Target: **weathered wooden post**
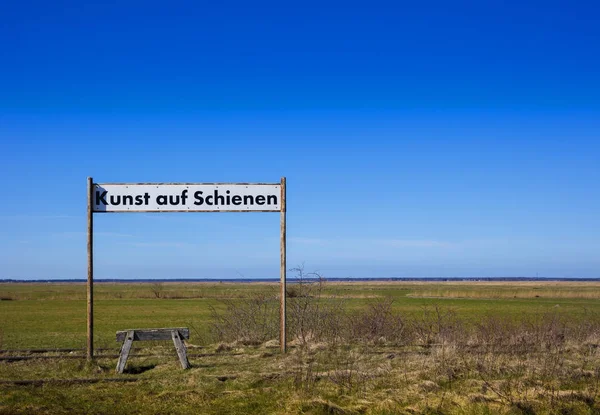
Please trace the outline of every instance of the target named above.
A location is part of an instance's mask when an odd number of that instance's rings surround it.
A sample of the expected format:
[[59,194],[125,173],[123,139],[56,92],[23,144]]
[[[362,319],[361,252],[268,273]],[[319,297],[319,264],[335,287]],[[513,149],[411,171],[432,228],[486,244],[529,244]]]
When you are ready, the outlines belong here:
[[286,353],[287,345],[286,308],[286,177],[281,177],[280,218],[280,262],[281,260],[280,269],[280,349],[282,353]]
[[88,267],[87,284],[87,360],[90,361],[93,359],[93,179],[89,176],[87,179],[87,197],[88,201],[87,212],[87,263]]

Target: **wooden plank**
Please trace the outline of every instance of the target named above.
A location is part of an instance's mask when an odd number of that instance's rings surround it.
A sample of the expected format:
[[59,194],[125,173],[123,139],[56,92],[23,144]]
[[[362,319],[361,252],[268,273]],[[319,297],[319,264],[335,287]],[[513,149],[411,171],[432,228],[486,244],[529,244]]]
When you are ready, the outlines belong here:
[[172,340],[171,331],[175,330],[178,331],[183,339],[189,339],[189,328],[163,328],[141,329],[132,329],[121,331],[116,332],[116,342],[122,342],[130,331],[134,331],[133,340],[138,341],[167,340]]
[[125,339],[122,346],[120,355],[119,359],[117,363],[116,372],[120,374],[123,373],[129,354],[134,338],[134,330],[129,330]]
[[182,340],[180,333],[176,330],[172,330],[171,333],[172,339],[176,349],[179,359],[181,365],[183,369],[187,369],[191,366],[188,360],[187,355],[186,347]]
[[286,333],[287,335],[286,320],[286,177],[281,177],[281,198],[280,206],[281,210],[280,219],[280,297],[280,349],[282,353],[286,353],[287,346]]
[[87,178],[87,197],[88,201],[87,212],[87,261],[88,265],[87,286],[87,360],[90,361],[93,359],[93,206],[93,179],[90,177]]

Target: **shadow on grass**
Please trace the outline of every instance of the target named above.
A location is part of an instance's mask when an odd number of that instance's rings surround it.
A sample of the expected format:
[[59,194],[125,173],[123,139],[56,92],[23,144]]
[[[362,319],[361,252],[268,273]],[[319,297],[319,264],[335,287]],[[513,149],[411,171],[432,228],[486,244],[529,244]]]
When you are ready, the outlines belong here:
[[140,374],[155,368],[158,364],[147,364],[145,365],[139,365],[127,367],[125,368],[124,373],[129,374]]

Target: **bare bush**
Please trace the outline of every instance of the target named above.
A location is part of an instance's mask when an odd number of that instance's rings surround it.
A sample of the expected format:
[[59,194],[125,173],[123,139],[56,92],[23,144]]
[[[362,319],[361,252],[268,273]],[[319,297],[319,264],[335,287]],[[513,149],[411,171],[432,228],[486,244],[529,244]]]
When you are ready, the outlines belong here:
[[459,319],[454,310],[450,308],[443,308],[437,303],[432,306],[426,306],[422,307],[422,312],[415,316],[411,321],[411,325],[416,341],[422,345],[429,346],[436,344],[461,343],[465,340],[465,334],[463,321]]
[[[435,304],[423,307],[419,313],[403,315],[393,308],[393,298],[381,298],[371,301],[365,309],[349,312],[343,300],[325,291],[326,280],[319,273],[306,273],[303,266],[291,270],[296,272],[296,280],[287,288],[292,294],[288,301],[288,338],[293,339],[290,346],[299,346],[310,354],[316,347],[332,349],[339,345],[351,347],[362,346],[406,347],[411,345],[425,347],[437,374],[450,383],[465,372],[471,371],[483,380],[507,376],[522,377],[532,373],[547,378],[575,376],[589,376],[600,352],[600,317],[587,313],[584,318],[567,318],[556,311],[539,316],[510,317],[494,315],[485,316],[474,321],[459,317],[453,309]],[[279,337],[279,303],[277,293],[260,293],[248,298],[223,301],[224,309],[212,309],[211,332],[217,342],[238,342],[257,345]],[[565,363],[572,353],[577,353],[581,363],[577,370]],[[517,383],[505,386],[517,395],[522,385]],[[489,384],[498,390],[498,385]]]
[[370,303],[366,310],[352,314],[349,318],[349,329],[354,339],[359,339],[371,343],[390,343],[398,345],[405,344],[408,339],[405,335],[406,331],[406,325],[403,317],[392,309],[393,298],[383,298]]
[[[288,320],[287,324],[288,336],[293,342],[303,347],[316,342],[325,342],[331,345],[339,342],[346,334],[347,321],[342,299],[328,298],[323,297],[326,280],[319,274],[315,272],[306,273],[303,265],[289,271],[296,273],[287,289],[287,312]],[[267,294],[259,293],[244,299],[223,301],[225,308],[224,312],[219,312],[213,308],[211,330],[216,340],[221,341],[238,341],[257,344],[277,337],[279,326],[279,305],[278,296],[272,292]]]
[[289,322],[288,329],[290,334],[302,345],[306,345],[309,341],[314,340],[319,337],[322,320],[321,315],[323,310],[321,298],[325,283],[325,279],[317,272],[305,273],[304,264],[290,270],[296,274],[287,291],[289,299],[287,303]]
[[150,285],[150,290],[155,297],[156,298],[160,298],[163,296],[164,292],[164,287],[163,283],[159,282],[155,282]]
[[213,307],[211,307],[212,322],[210,326],[211,333],[220,341],[229,342],[237,341],[243,344],[250,345],[257,345],[269,340],[277,337],[279,326],[279,302],[276,295],[269,293],[258,293],[251,297],[243,299],[228,300],[224,300],[225,310],[223,313],[219,312]]

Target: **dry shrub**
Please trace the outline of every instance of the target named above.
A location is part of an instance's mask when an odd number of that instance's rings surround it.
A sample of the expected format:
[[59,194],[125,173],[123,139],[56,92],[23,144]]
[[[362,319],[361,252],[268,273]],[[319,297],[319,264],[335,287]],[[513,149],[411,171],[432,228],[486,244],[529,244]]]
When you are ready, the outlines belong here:
[[154,297],[158,299],[164,296],[164,291],[165,289],[163,283],[159,282],[155,282],[150,285],[150,290]]
[[[316,343],[331,346],[342,344],[385,344],[391,346],[420,345],[428,348],[441,347],[440,360],[448,361],[450,353],[475,353],[483,357],[501,354],[513,356],[525,356],[535,352],[545,360],[536,362],[545,373],[559,370],[564,355],[573,347],[591,355],[598,352],[600,340],[600,316],[587,312],[584,318],[568,318],[556,311],[539,316],[509,317],[494,315],[483,316],[474,322],[459,317],[453,309],[435,304],[421,308],[420,313],[403,315],[394,309],[392,298],[379,298],[372,301],[363,309],[351,312],[346,309],[344,299],[338,296],[323,296],[326,280],[317,273],[306,273],[302,265],[292,270],[296,275],[295,281],[288,286],[288,293],[294,293],[287,301],[288,337],[293,345],[304,347]],[[279,337],[279,300],[276,291],[264,292],[243,299],[223,300],[225,311],[212,310],[211,332],[215,340],[221,342],[237,341],[246,344],[260,344]]]
[[303,265],[290,270],[296,274],[287,290],[287,294],[289,298],[287,302],[288,324],[288,333],[302,345],[306,345],[310,341],[315,340],[319,337],[319,331],[321,324],[321,297],[325,282],[324,278],[316,272],[306,273]]
[[279,302],[276,295],[263,293],[259,293],[251,297],[243,299],[229,300],[223,300],[225,307],[225,312],[221,313],[214,308],[211,308],[212,321],[210,326],[210,330],[213,336],[218,340],[222,342],[230,342],[237,341],[246,345],[257,345],[274,338],[278,336],[279,326]]
[[323,294],[326,283],[326,279],[316,272],[307,273],[302,265],[291,270],[295,275],[286,293],[293,293],[292,297],[287,300],[288,336],[297,344],[303,347],[316,343],[325,343],[329,345],[335,345],[345,340],[347,324],[343,298],[337,296],[325,298]]
[[[290,270],[296,274],[291,283],[287,288],[287,322],[288,338],[293,339],[292,343],[304,347],[312,343],[325,342],[330,345],[337,344],[344,339],[347,325],[342,298],[322,298],[326,280],[316,272],[308,273],[304,271],[302,266]],[[237,300],[224,300],[225,312],[219,312],[213,308],[212,315],[211,331],[216,341],[227,342],[238,341],[245,344],[260,344],[268,340],[279,337],[279,300],[276,292],[266,293],[258,293],[246,298]]]
[[411,322],[412,331],[416,342],[421,345],[426,346],[431,346],[435,344],[461,343],[465,341],[465,327],[464,323],[451,308],[443,308],[437,304],[433,304],[435,305],[422,307],[421,312],[414,317]]
[[398,345],[405,344],[408,337],[405,336],[406,330],[406,325],[403,317],[393,311],[392,306],[393,302],[393,298],[383,298],[370,303],[366,310],[352,314],[348,318],[349,331],[352,339],[364,341],[368,343],[390,343]]
[[469,343],[471,347],[490,352],[507,352],[515,354],[521,354],[531,352],[551,352],[563,350],[570,338],[575,340],[574,334],[581,332],[581,322],[571,321],[555,312],[538,316],[518,318],[509,318],[492,315],[485,316],[474,324],[470,334]]

